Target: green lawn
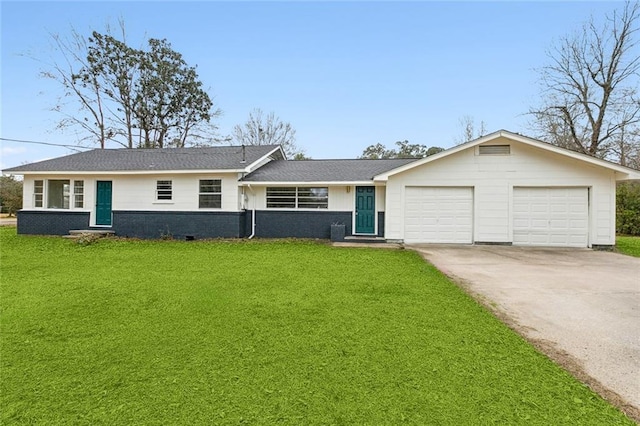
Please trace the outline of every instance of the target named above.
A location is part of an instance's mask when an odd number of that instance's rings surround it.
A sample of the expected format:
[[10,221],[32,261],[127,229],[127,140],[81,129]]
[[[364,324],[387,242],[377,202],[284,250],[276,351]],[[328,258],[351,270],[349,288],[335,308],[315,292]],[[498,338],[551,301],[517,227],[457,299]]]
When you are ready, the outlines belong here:
[[626,254],[631,256],[640,257],[640,237],[624,236],[618,236],[616,239],[616,250],[621,253]]
[[413,252],[358,248],[349,249],[308,242],[193,242],[104,240],[85,246],[59,238],[16,236],[14,228],[1,228],[1,316],[0,401],[2,424],[336,424],[394,425],[399,424],[537,424],[598,425],[633,424],[629,419],[539,353]]

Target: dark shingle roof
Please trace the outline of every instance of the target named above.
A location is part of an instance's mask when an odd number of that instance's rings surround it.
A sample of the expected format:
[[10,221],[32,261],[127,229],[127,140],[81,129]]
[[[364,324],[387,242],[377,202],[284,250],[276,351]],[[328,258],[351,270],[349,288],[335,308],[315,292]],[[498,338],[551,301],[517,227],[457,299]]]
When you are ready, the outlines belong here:
[[388,171],[416,160],[417,159],[386,159],[382,160],[353,159],[349,160],[311,160],[289,161],[273,161],[260,168],[244,177],[242,181],[255,182],[355,182],[372,180],[374,176]]
[[241,169],[266,155],[278,147],[273,145],[245,146],[245,160],[242,164],[243,147],[237,146],[190,148],[138,149],[97,149],[6,169],[3,171],[16,173],[24,172],[111,171],[130,171],[203,170],[228,170]]

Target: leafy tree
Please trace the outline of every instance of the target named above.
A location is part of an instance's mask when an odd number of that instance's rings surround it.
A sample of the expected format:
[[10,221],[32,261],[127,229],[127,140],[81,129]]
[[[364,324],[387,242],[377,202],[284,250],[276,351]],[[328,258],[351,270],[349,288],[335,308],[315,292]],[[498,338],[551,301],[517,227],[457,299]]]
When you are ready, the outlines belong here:
[[376,143],[378,144],[368,146],[363,152],[360,158],[367,159],[378,159],[395,158],[396,152],[393,150],[388,150],[382,143]]
[[134,84],[139,78],[140,71],[139,66],[141,59],[141,52],[128,46],[125,42],[118,40],[109,34],[101,34],[94,31],[89,39],[87,58],[88,65],[82,68],[78,74],[79,78],[86,82],[93,83],[99,90],[98,96],[102,93],[118,106],[112,116],[116,124],[109,129],[109,136],[120,135],[126,139],[124,145],[130,148],[134,148],[135,115],[136,99],[134,89]]
[[445,150],[444,148],[433,146],[435,147],[429,147],[426,152],[425,155],[427,157],[433,155],[434,155]]
[[250,112],[248,119],[244,124],[234,126],[233,133],[233,137],[236,142],[241,145],[281,145],[289,158],[293,158],[299,154],[304,156],[304,152],[297,147],[295,136],[296,131],[289,122],[284,122],[272,112],[264,116],[262,109],[256,108]]
[[438,147],[432,147],[428,148],[424,145],[418,144],[410,144],[407,140],[395,142],[397,149],[388,149],[380,143],[367,147],[359,158],[366,159],[382,159],[405,158],[422,158],[442,151],[445,149]]
[[10,216],[14,215],[18,210],[22,208],[23,198],[23,182],[17,180],[12,176],[0,176],[0,201],[3,211],[6,211]]
[[616,205],[616,232],[620,234],[640,236],[640,183],[636,182],[623,182],[618,184],[617,188]]
[[174,51],[166,40],[149,39],[150,51],[141,53],[140,68],[140,77],[135,85],[135,102],[134,113],[142,133],[144,148],[150,148],[170,146],[183,147],[191,130],[200,122],[208,122],[211,117],[210,111],[213,104],[208,94],[204,91],[194,68],[188,66],[180,54]]
[[629,151],[637,150],[640,143],[637,130],[640,120],[640,96],[638,92],[640,65],[640,57],[637,52],[637,36],[640,13],[640,2],[627,2],[622,9],[608,16],[601,26],[592,19],[577,34],[561,38],[548,54],[550,62],[540,70],[541,102],[539,106],[529,109],[534,119],[533,125],[542,137],[557,145],[590,155],[605,158],[611,158],[623,164],[627,163]]
[[303,152],[305,151],[300,151],[296,153],[295,153],[292,159],[295,160],[308,160],[312,159]]
[[425,157],[427,152],[427,148],[425,145],[415,144],[411,144],[406,140],[402,141],[396,141],[397,148],[395,158],[421,158]]
[[[131,48],[125,41],[124,23],[120,22],[122,41],[111,35],[109,28],[104,34],[94,31],[88,39],[73,31],[68,39],[53,34],[54,47],[65,58],[60,62],[54,62],[43,75],[60,83],[65,90],[65,95],[54,109],[66,115],[58,127],[80,127],[86,135],[82,140],[90,140],[104,149],[109,141],[131,148],[137,146],[146,148],[181,147],[188,143],[201,145],[215,141],[215,127],[209,122],[221,112],[213,109],[213,103],[201,83],[194,67],[189,66],[180,54],[172,49],[170,43],[163,39],[149,39],[147,49]],[[77,101],[79,111],[68,114],[64,98]]]

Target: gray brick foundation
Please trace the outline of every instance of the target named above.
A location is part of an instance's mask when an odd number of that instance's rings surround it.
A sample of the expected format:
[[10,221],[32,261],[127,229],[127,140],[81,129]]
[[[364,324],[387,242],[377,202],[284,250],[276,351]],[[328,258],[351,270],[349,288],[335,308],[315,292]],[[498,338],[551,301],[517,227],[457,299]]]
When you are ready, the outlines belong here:
[[21,210],[17,212],[17,234],[24,234],[47,235],[67,235],[70,229],[88,229],[90,214],[87,212],[65,211],[51,211],[47,210],[37,211],[29,211]]
[[118,236],[151,239],[169,238],[178,239],[229,238],[243,237],[245,232],[245,212],[168,212],[146,211],[113,211],[113,229]]
[[[248,237],[252,231],[252,211],[230,212],[120,211],[113,211],[113,223],[111,227],[92,228],[89,224],[90,216],[89,212],[59,211],[18,211],[18,234],[67,235],[70,230],[87,229],[108,229],[114,231],[117,236],[147,239],[171,238],[175,239],[242,238]],[[352,211],[276,211],[260,210],[255,213],[256,223],[256,238],[308,238],[331,239],[331,224],[340,223],[345,225],[345,235],[352,235]],[[378,212],[378,236],[384,236],[384,212]]]

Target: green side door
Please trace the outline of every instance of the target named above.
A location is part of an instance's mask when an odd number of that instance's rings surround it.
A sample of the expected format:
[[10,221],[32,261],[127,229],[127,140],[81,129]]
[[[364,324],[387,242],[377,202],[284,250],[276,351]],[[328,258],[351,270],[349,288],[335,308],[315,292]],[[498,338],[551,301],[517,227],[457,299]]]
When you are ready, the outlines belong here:
[[356,189],[356,215],[355,234],[375,234],[375,187],[371,186],[358,186]]
[[97,181],[96,198],[96,225],[108,226],[112,225],[112,181]]

